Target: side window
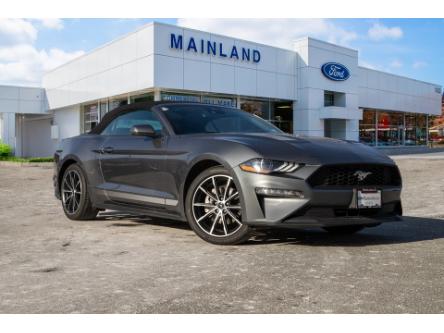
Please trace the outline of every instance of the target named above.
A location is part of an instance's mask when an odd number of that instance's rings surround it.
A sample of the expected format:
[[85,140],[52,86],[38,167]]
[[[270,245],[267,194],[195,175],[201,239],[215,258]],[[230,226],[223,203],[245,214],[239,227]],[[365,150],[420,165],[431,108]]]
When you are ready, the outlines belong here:
[[155,131],[160,132],[163,128],[162,124],[155,114],[151,111],[145,110],[136,110],[119,116],[112,121],[101,133],[101,135],[114,135],[112,136],[131,135],[130,131],[133,126],[138,125],[151,125]]

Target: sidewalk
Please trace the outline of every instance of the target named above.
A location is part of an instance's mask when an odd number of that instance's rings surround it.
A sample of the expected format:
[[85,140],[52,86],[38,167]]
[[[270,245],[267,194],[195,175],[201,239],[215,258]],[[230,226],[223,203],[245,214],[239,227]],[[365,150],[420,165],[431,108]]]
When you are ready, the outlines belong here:
[[405,146],[401,147],[391,147],[387,148],[381,147],[375,148],[389,156],[404,155],[408,155],[415,154],[413,155],[424,154],[429,154],[440,153],[444,152],[444,146],[439,146],[434,148],[430,148],[426,146]]

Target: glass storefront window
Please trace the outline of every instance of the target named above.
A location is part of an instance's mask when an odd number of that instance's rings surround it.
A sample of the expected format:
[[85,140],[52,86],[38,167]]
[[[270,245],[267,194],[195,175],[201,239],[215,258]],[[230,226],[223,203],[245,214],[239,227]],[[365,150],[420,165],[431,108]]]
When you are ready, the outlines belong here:
[[203,95],[202,98],[201,102],[207,104],[223,106],[228,107],[236,107],[236,99],[233,98],[216,96]]
[[91,130],[98,124],[99,118],[98,104],[97,103],[95,104],[87,105],[83,107],[83,132],[88,132]]
[[240,109],[247,112],[258,116],[266,120],[270,120],[270,105],[269,101],[265,100],[241,100],[240,103]]
[[113,110],[118,107],[129,104],[127,99],[116,99],[118,100],[113,100],[109,101],[108,110],[108,112]]
[[[386,112],[370,110],[364,110],[362,119],[359,124],[359,132],[360,142],[371,145],[375,145],[382,146],[409,145],[425,145],[427,142],[427,115],[420,114],[393,112]],[[376,125],[377,118],[377,127]]]
[[271,102],[271,117],[270,121],[277,127],[283,131],[287,133],[293,133],[293,107],[292,102]]
[[426,145],[427,143],[427,115],[421,114],[417,114],[416,117],[416,144],[419,145]]
[[147,93],[145,94],[144,94],[133,96],[130,97],[130,103],[148,102],[153,101],[154,101],[154,93]]
[[389,146],[402,145],[403,142],[404,113],[386,112],[378,112],[378,146]]
[[363,118],[359,123],[359,139],[362,143],[374,146],[375,144],[376,146],[376,112],[374,111],[364,110],[363,113]]
[[101,120],[108,111],[108,103],[106,102],[100,102],[99,119]]
[[334,98],[334,93],[332,92],[327,91],[325,92],[324,93],[324,106],[326,107],[333,106],[335,105]]
[[161,93],[161,100],[164,101],[186,102],[193,102],[200,103],[202,98],[198,95],[185,94],[175,93]]
[[254,100],[245,100],[240,100],[240,107],[242,110],[258,116],[272,123],[283,131],[287,133],[293,133],[293,106],[291,101],[284,101]]

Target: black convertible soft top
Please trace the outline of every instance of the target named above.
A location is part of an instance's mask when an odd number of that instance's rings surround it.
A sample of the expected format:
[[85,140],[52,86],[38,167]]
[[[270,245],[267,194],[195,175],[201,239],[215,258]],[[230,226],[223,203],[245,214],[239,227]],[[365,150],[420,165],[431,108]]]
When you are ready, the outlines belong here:
[[164,101],[158,101],[156,102],[153,101],[149,102],[142,102],[129,104],[121,106],[105,114],[105,115],[95,128],[93,128],[88,134],[100,134],[107,126],[110,122],[114,120],[118,116],[138,109],[145,110],[150,110],[154,106],[158,105],[181,104],[195,104],[195,102],[186,102]]

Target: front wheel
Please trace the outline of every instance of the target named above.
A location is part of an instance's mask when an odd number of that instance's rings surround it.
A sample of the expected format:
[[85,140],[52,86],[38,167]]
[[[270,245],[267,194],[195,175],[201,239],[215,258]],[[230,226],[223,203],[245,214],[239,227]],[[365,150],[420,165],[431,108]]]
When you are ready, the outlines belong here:
[[88,192],[86,179],[82,169],[76,164],[71,164],[66,170],[63,175],[61,183],[61,199],[65,215],[72,220],[90,220],[95,218],[99,210],[93,207]]
[[223,245],[232,245],[241,243],[247,240],[251,229],[246,225],[242,223],[242,204],[238,190],[234,182],[232,177],[227,170],[222,167],[213,167],[202,172],[192,183],[187,193],[185,205],[186,216],[191,227],[197,235],[206,241],[214,244]]

